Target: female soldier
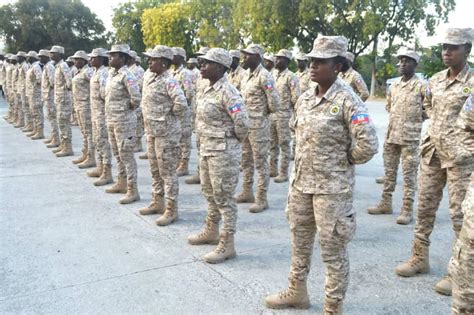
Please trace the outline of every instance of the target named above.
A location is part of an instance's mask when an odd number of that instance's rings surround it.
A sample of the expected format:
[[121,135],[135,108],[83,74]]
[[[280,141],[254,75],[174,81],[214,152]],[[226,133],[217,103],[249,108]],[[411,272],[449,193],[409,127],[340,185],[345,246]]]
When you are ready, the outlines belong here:
[[128,204],[140,200],[137,185],[137,165],[133,153],[136,141],[136,131],[137,121],[135,113],[135,109],[140,105],[141,95],[138,83],[135,76],[128,70],[127,63],[130,57],[131,59],[129,45],[123,44],[112,45],[112,49],[108,52],[109,56],[109,62],[111,69],[107,81],[105,99],[106,119],[109,139],[114,155],[117,160],[118,172],[118,176],[116,184],[106,190],[107,193],[126,193],[126,195],[119,200],[120,204]]
[[306,280],[310,269],[315,233],[319,231],[322,260],[326,266],[324,314],[341,314],[343,301],[349,280],[349,261],[347,251],[347,245],[354,235],[356,224],[353,207],[354,165],[365,163],[377,153],[378,143],[375,129],[369,117],[366,106],[338,76],[345,62],[345,54],[347,50],[347,38],[340,36],[321,36],[314,41],[313,50],[307,55],[311,62],[310,66],[311,80],[317,83],[314,87],[307,90],[299,99],[295,107],[295,114],[290,124],[295,133],[297,146],[294,166],[290,182],[287,210],[292,236],[292,258],[289,279],[289,288],[277,294],[267,296],[266,305],[270,308],[284,308],[288,307],[309,308]]
[[93,137],[98,161],[97,168],[86,173],[90,177],[100,177],[94,184],[96,186],[102,186],[113,182],[111,170],[112,154],[108,137],[105,113],[105,91],[108,75],[108,58],[107,51],[103,48],[96,48],[89,54],[91,65],[94,70],[94,73],[90,81],[91,108],[92,126]]
[[[237,89],[229,83],[225,75],[232,62],[232,58],[228,52],[221,48],[212,48],[202,57],[201,72],[203,78],[209,80],[209,86],[198,100],[196,111],[196,128],[200,141],[200,178],[202,191],[208,203],[208,212],[204,229],[197,234],[189,236],[188,240],[191,245],[212,244],[220,243],[214,250],[203,257],[205,261],[211,263],[219,263],[236,255],[233,236],[235,232],[237,216],[237,208],[233,196],[238,182],[241,153],[241,142],[247,136],[248,128],[248,118],[243,105],[243,101]],[[223,221],[222,233],[219,238],[219,222],[222,215]]]
[[[152,201],[150,205],[138,211],[141,215],[146,215],[158,213],[163,215],[156,220],[156,224],[162,226],[169,225],[178,219],[177,199],[179,190],[176,166],[178,161],[179,143],[181,136],[181,124],[188,110],[186,98],[178,82],[168,71],[173,59],[173,51],[169,46],[157,45],[152,51],[144,52],[145,56],[149,57],[148,61],[150,73],[144,77],[142,109],[145,131],[147,138],[147,154],[150,165],[150,169],[152,176]],[[165,191],[167,201],[165,209]]]

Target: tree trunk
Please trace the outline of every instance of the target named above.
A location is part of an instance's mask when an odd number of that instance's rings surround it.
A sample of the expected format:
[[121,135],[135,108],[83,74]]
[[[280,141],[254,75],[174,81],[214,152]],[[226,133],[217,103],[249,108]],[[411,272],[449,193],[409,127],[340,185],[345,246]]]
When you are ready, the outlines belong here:
[[373,43],[373,48],[372,55],[373,53],[372,70],[371,82],[370,91],[370,96],[375,96],[376,82],[376,74],[377,68],[376,70],[377,56],[378,36],[377,34],[376,36]]

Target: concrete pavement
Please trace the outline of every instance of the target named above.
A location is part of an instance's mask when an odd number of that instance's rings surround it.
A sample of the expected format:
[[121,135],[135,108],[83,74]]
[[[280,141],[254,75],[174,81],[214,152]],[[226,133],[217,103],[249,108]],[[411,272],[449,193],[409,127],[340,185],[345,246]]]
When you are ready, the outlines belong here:
[[[270,209],[260,214],[248,213],[248,204],[240,205],[236,240],[237,258],[220,265],[207,265],[200,258],[214,246],[189,246],[186,240],[188,235],[199,230],[206,214],[206,204],[198,185],[186,185],[181,177],[179,203],[180,221],[168,227],[157,227],[154,223],[155,216],[140,217],[137,210],[150,202],[151,182],[147,160],[137,160],[139,188],[142,201],[129,205],[118,205],[119,195],[104,193],[105,188],[92,186],[93,180],[70,162],[76,157],[56,158],[41,140],[34,141],[1,119],[0,130],[0,313],[47,314],[71,314],[214,313],[249,314],[262,313],[294,314],[305,313],[321,313],[324,290],[324,272],[317,245],[315,250],[309,280],[311,307],[310,311],[270,311],[263,306],[263,298],[286,287],[291,252],[289,227],[284,214],[288,184],[270,184],[269,195]],[[394,223],[401,206],[401,177],[394,198],[394,215],[371,216],[366,213],[367,207],[375,204],[380,197],[382,186],[375,184],[374,178],[383,174],[382,147],[387,118],[382,102],[369,101],[368,106],[378,131],[380,146],[379,154],[367,164],[358,167],[354,205],[357,212],[358,230],[349,247],[351,263],[351,279],[344,307],[345,314],[449,314],[451,299],[433,292],[432,287],[446,271],[453,235],[447,207],[447,194],[441,205],[432,239],[430,273],[412,278],[399,278],[394,271],[396,265],[409,258],[414,225],[401,226]],[[73,127],[73,144],[76,156],[80,154],[81,139],[78,127]],[[8,107],[0,96],[0,115],[4,116]],[[196,154],[192,152],[191,171],[196,169]]]

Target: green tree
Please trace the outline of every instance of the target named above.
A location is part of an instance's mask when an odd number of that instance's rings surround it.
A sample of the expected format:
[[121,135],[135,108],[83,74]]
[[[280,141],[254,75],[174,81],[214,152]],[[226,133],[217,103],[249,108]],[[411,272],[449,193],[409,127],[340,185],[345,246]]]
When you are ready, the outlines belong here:
[[67,54],[71,54],[78,50],[83,50],[90,51],[95,47],[107,45],[105,32],[105,28],[101,20],[94,14],[79,0],[19,0],[17,3],[5,5],[0,7],[0,35],[4,38],[8,50],[15,52],[19,50],[37,50],[56,45],[61,45],[65,47]]
[[114,8],[113,13],[112,24],[115,29],[115,41],[124,43],[128,43],[131,47],[133,49],[140,53],[144,51],[145,47],[142,30],[141,17],[144,11],[149,8],[154,8],[164,3],[173,2],[172,0],[140,0],[133,2],[125,2]]

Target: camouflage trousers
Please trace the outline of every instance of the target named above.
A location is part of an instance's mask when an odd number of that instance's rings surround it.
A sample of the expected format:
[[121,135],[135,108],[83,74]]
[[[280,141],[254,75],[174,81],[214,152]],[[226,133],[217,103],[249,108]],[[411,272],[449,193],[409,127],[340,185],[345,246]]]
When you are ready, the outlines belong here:
[[58,130],[59,128],[60,136],[62,141],[70,143],[72,140],[71,119],[72,110],[73,110],[71,101],[70,96],[65,96],[64,102],[56,104],[57,112]]
[[192,146],[192,129],[191,124],[192,114],[189,110],[185,115],[187,115],[187,121],[185,126],[182,125],[181,128],[184,131],[188,131],[186,132],[182,132],[186,135],[182,135],[179,142],[179,157],[178,161],[181,160],[189,160],[190,158]]
[[352,193],[342,194],[305,194],[293,187],[290,187],[287,210],[292,236],[292,254],[289,280],[306,281],[311,265],[315,234],[319,231],[319,241],[321,248],[321,256],[326,268],[325,275],[325,294],[327,298],[338,300],[344,299],[349,281],[349,259],[347,249],[347,245],[354,235],[356,228],[355,214],[352,205]]
[[112,155],[110,142],[109,142],[107,126],[104,118],[100,119],[92,113],[92,134],[96,152],[97,160],[105,165],[112,165]]
[[208,203],[208,211],[206,221],[218,224],[221,218],[223,219],[222,231],[229,234],[233,234],[236,232],[237,212],[237,206],[233,197],[238,183],[241,152],[238,148],[217,153],[215,156],[200,156],[200,173],[201,189]]
[[257,190],[267,191],[269,183],[269,171],[268,154],[270,146],[270,130],[269,125],[260,129],[249,129],[248,137],[242,142],[242,158],[241,165],[243,173],[243,185],[252,187],[254,178],[254,166],[258,174],[257,183]]
[[144,122],[142,112],[140,107],[135,110],[135,112],[137,117],[137,121],[136,138],[137,140],[142,138],[144,134]]
[[413,201],[415,197],[416,185],[416,181],[419,164],[419,151],[418,153],[419,142],[414,142],[409,144],[403,145],[388,143],[385,140],[383,154],[385,178],[383,192],[391,195],[395,191],[399,163],[401,158],[404,183],[403,195],[403,199],[408,199]]
[[43,101],[41,101],[41,95],[38,95],[34,96],[29,96],[29,101],[30,111],[32,115],[32,121],[35,129],[43,129],[44,127]]
[[151,174],[152,176],[152,193],[155,195],[165,195],[167,199],[173,200],[177,200],[179,192],[179,188],[178,177],[176,171],[176,167],[178,160],[178,154],[179,148],[176,141],[170,141],[165,137],[157,137],[147,134],[147,151]]
[[[450,261],[448,270],[452,280],[452,314],[474,314],[474,240],[465,239],[461,236],[456,242],[453,249],[453,255]],[[471,228],[473,228],[474,224],[471,223]],[[464,233],[461,230],[461,235]]]
[[56,105],[55,107],[53,96],[51,92],[46,101],[44,101],[44,102],[47,109],[47,117],[50,123],[51,127],[51,132],[54,136],[54,134],[58,134],[58,127],[57,116]]
[[30,108],[28,99],[24,90],[20,93],[20,97],[22,112],[24,116],[24,121],[25,125],[33,125],[33,123]]
[[270,156],[270,163],[278,166],[278,160],[281,151],[281,155],[280,174],[288,174],[288,168],[291,155],[290,140],[291,142],[291,134],[289,126],[289,118],[276,117],[275,115],[271,115],[271,127]]
[[83,140],[83,152],[89,152],[93,154],[95,153],[93,138],[91,111],[91,107],[89,101],[76,101],[75,103],[76,109],[77,119],[82,136]]
[[23,109],[21,94],[16,93],[14,96],[15,105],[16,111],[17,120],[20,124],[24,124],[26,123],[25,119],[25,115]]
[[471,171],[471,166],[457,166],[446,168],[441,168],[441,163],[435,152],[431,160],[422,158],[419,189],[418,208],[415,230],[415,237],[422,244],[429,246],[430,242],[429,238],[432,233],[437,211],[443,195],[443,189],[447,183],[449,196],[449,211],[456,237],[460,232],[463,220],[463,214],[461,208],[461,204],[464,199],[469,182]]
[[123,121],[107,122],[108,135],[113,154],[117,160],[118,174],[119,177],[125,177],[129,183],[136,183],[137,179],[137,164],[134,155],[134,150],[136,142],[136,115],[132,112],[131,115],[127,115],[127,119]]

